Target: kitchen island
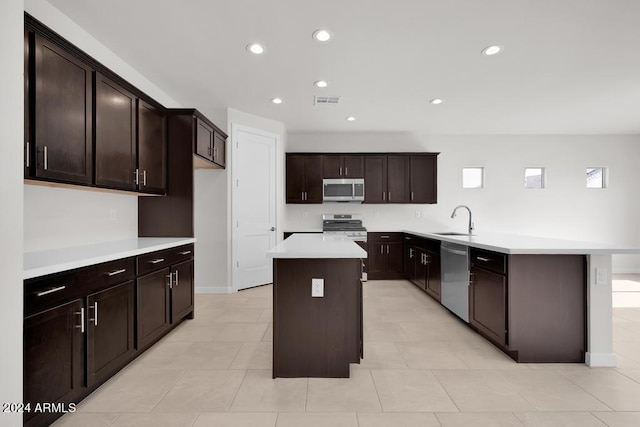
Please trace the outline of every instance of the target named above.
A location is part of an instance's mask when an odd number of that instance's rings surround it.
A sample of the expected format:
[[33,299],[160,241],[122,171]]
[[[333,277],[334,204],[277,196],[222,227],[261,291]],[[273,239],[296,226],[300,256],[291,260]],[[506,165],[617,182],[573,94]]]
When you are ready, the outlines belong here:
[[[584,362],[591,367],[616,367],[616,358],[613,352],[611,254],[639,254],[640,247],[515,235],[489,232],[479,232],[471,235],[404,230],[407,235],[467,246],[477,255],[471,257],[470,315],[471,325],[518,361],[533,362]],[[474,319],[474,281],[483,282],[482,294],[475,298],[481,305],[502,310],[503,323],[499,324],[492,310],[484,310]],[[502,280],[502,288],[484,286],[490,281]],[[483,274],[473,278],[474,268]]]
[[367,253],[350,239],[340,236],[324,236],[320,234],[294,234],[270,250],[267,254],[273,261],[273,377],[331,377],[342,378],[349,377],[349,363],[359,363],[362,356],[362,259],[367,258]]

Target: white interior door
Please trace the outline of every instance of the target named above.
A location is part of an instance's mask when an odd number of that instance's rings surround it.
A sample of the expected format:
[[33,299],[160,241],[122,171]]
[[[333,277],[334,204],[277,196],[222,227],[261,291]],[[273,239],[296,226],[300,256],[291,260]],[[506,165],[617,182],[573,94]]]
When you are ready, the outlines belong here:
[[272,282],[272,263],[265,253],[276,244],[276,152],[277,136],[244,127],[234,127],[232,131],[233,138],[232,157],[232,192],[233,208],[232,239],[234,247],[232,265],[234,290],[239,290]]

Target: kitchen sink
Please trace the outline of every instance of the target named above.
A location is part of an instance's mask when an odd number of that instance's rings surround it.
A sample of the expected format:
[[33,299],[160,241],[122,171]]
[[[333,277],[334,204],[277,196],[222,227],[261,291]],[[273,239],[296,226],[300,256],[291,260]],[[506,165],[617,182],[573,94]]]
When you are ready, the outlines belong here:
[[439,232],[435,233],[432,234],[434,234],[444,236],[470,236],[472,235],[467,233],[451,232]]

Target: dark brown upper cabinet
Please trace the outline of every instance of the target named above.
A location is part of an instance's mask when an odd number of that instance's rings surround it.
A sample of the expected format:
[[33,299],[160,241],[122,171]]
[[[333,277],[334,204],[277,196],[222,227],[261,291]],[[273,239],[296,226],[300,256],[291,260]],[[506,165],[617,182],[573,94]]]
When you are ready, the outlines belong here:
[[387,155],[387,194],[386,199],[387,203],[407,203],[410,197],[409,184],[409,156],[403,155]]
[[364,159],[365,169],[364,168],[365,191],[365,203],[387,203],[387,155],[366,155]]
[[166,177],[167,173],[166,162],[166,123],[164,111],[138,98],[138,187],[140,192],[159,194],[164,194],[166,189]]
[[207,162],[197,161],[202,159],[197,159],[196,164],[197,168],[225,168],[225,144],[227,136],[203,116],[199,112],[195,111],[195,153],[199,158],[206,159]]
[[287,154],[286,159],[286,203],[296,203],[300,204],[313,203],[322,203],[323,158],[319,155],[294,154],[292,155]]
[[93,159],[92,120],[92,80],[93,68],[39,34],[33,34],[32,44],[27,40],[29,47],[25,52],[28,57],[33,46],[33,68],[27,65],[25,74],[29,74],[25,89],[33,88],[32,98],[27,94],[25,100],[25,126],[30,127],[26,135],[31,135],[34,139],[25,143],[25,167],[29,177],[61,182],[88,185],[92,183]]
[[364,157],[361,155],[323,155],[323,178],[364,178]]
[[31,143],[32,139],[30,131],[30,121],[31,117],[30,112],[30,108],[31,102],[29,94],[29,78],[31,73],[29,68],[30,66],[30,32],[25,29],[24,32],[24,110],[24,159],[24,178],[29,178],[31,174],[31,170],[34,163],[33,159],[31,158],[32,148]]
[[127,190],[135,190],[140,177],[136,167],[136,96],[100,73],[96,73],[95,91],[96,95],[95,125],[96,177],[95,182],[97,186]]
[[411,155],[409,167],[409,198],[411,203],[434,204],[437,203],[437,154],[426,154],[422,155]]

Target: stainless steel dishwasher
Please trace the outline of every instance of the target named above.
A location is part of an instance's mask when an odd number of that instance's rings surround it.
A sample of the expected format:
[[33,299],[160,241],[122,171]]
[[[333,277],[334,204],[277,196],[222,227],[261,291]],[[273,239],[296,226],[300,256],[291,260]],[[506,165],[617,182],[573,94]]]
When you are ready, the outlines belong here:
[[455,244],[447,242],[441,242],[441,266],[442,270],[441,289],[441,303],[451,311],[466,322],[469,323],[469,309],[468,305],[469,289],[469,264],[468,247],[464,245]]

